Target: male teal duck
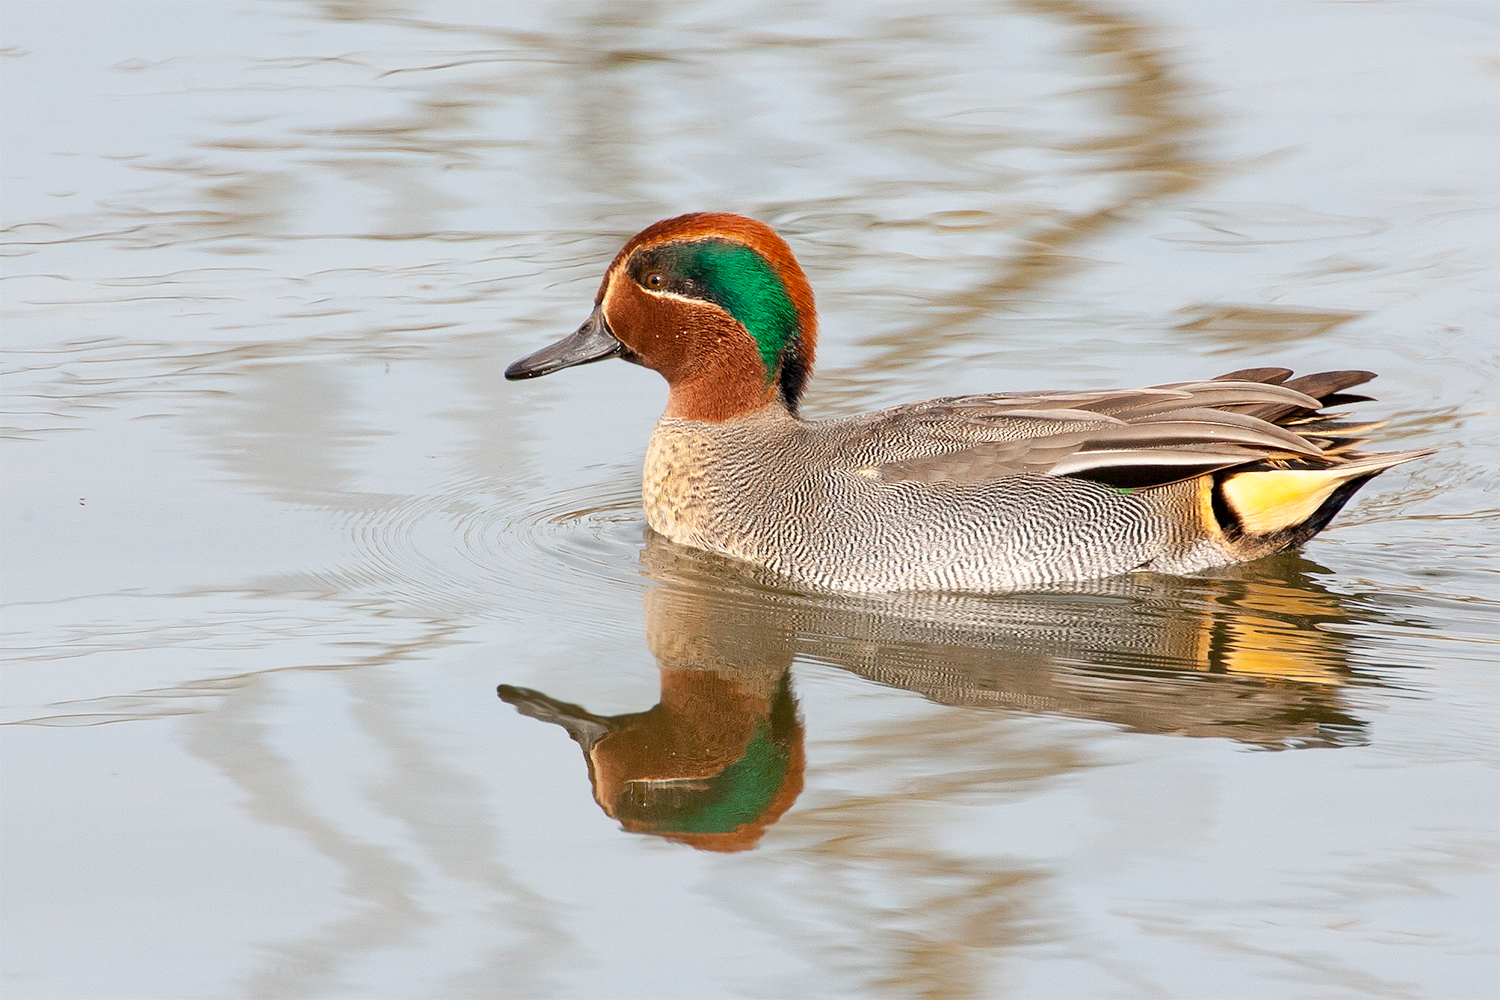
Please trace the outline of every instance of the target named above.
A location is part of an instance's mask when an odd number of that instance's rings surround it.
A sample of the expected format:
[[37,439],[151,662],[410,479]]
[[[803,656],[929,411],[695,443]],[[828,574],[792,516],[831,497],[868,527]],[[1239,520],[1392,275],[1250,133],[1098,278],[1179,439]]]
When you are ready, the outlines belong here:
[[817,324],[811,287],[787,244],[765,224],[737,215],[694,213],[658,222],[632,238],[610,263],[585,324],[570,336],[509,366],[507,379],[531,378],[615,356],[660,371],[670,386],[669,402],[647,445],[642,496],[649,527],[675,542],[745,560],[811,589],[997,591],[1146,570],[1183,575],[1250,560],[1300,544],[1321,530],[1363,484],[1382,471],[1431,452],[1362,453],[1360,436],[1380,424],[1348,422],[1321,409],[1370,398],[1343,392],[1375,377],[1367,371],[1336,371],[1292,379],[1288,369],[1258,367],[1218,377],[1135,389],[1004,393],[932,399],[845,419],[811,421],[798,416],[798,404],[813,366]]

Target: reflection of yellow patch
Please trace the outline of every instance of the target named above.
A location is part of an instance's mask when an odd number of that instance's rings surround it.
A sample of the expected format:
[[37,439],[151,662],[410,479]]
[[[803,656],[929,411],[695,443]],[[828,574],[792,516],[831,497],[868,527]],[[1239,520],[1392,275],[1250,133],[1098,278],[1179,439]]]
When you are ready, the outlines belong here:
[[1250,472],[1231,477],[1222,484],[1223,495],[1246,531],[1253,533],[1268,533],[1298,525],[1312,517],[1328,498],[1351,474],[1344,469],[1327,470],[1291,470]]
[[1339,684],[1342,678],[1329,659],[1329,636],[1315,629],[1301,632],[1287,623],[1269,619],[1242,617],[1228,620],[1223,665],[1228,673],[1327,684]]
[[1326,619],[1335,608],[1326,595],[1266,581],[1234,600],[1235,613],[1225,617],[1223,667],[1230,673],[1326,684],[1342,684],[1340,644],[1337,636],[1324,631],[1313,623],[1320,618]]

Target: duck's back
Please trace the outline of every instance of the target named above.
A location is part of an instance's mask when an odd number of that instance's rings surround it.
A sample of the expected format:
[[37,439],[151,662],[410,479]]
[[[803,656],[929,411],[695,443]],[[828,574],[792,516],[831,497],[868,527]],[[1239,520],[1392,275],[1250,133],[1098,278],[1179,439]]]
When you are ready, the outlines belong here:
[[1421,453],[1363,455],[1353,435],[1367,429],[1316,413],[1321,404],[1350,401],[1337,391],[1371,377],[1366,373],[1328,373],[1282,387],[1259,379],[1286,379],[1285,369],[1265,369],[1200,383],[1107,392],[1008,394],[931,400],[843,420],[804,421],[777,407],[719,423],[664,417],[651,437],[642,492],[650,526],[673,541],[733,556],[771,569],[801,584],[840,590],[1000,590],[1149,569],[1185,574],[1240,561],[1293,545],[1319,531],[1361,484],[1383,469]]

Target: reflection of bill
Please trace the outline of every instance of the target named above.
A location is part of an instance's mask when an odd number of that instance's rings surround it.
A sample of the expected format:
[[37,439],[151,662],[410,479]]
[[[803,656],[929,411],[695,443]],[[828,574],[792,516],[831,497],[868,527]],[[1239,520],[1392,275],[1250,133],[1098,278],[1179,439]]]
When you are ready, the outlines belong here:
[[1347,714],[1340,703],[1345,685],[1363,680],[1348,667],[1345,637],[1327,625],[1355,620],[1357,602],[1341,600],[1308,578],[1318,567],[1292,554],[1264,560],[1215,578],[1184,579],[1141,575],[1049,592],[981,597],[924,594],[862,597],[796,594],[762,573],[648,534],[642,564],[655,585],[646,595],[646,635],[661,670],[661,702],[649,711],[606,718],[527,689],[501,685],[499,695],[526,715],[561,725],[583,747],[597,803],[627,830],[655,834],[713,851],[748,849],[795,800],[803,785],[804,752],[789,671],[794,656],[815,659],[946,704],[1017,709],[1101,720],[1143,732],[1225,737],[1266,747],[1333,746],[1364,742],[1364,723]]

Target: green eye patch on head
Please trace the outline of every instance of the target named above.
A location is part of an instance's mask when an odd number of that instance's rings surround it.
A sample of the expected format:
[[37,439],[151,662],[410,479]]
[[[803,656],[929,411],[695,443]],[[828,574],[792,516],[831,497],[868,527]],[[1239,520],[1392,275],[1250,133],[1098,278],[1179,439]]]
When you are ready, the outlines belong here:
[[648,291],[668,292],[717,304],[742,324],[755,340],[769,380],[775,374],[781,353],[801,333],[798,317],[786,287],[773,266],[761,254],[741,243],[718,238],[661,245],[634,253],[626,270],[630,277]]

